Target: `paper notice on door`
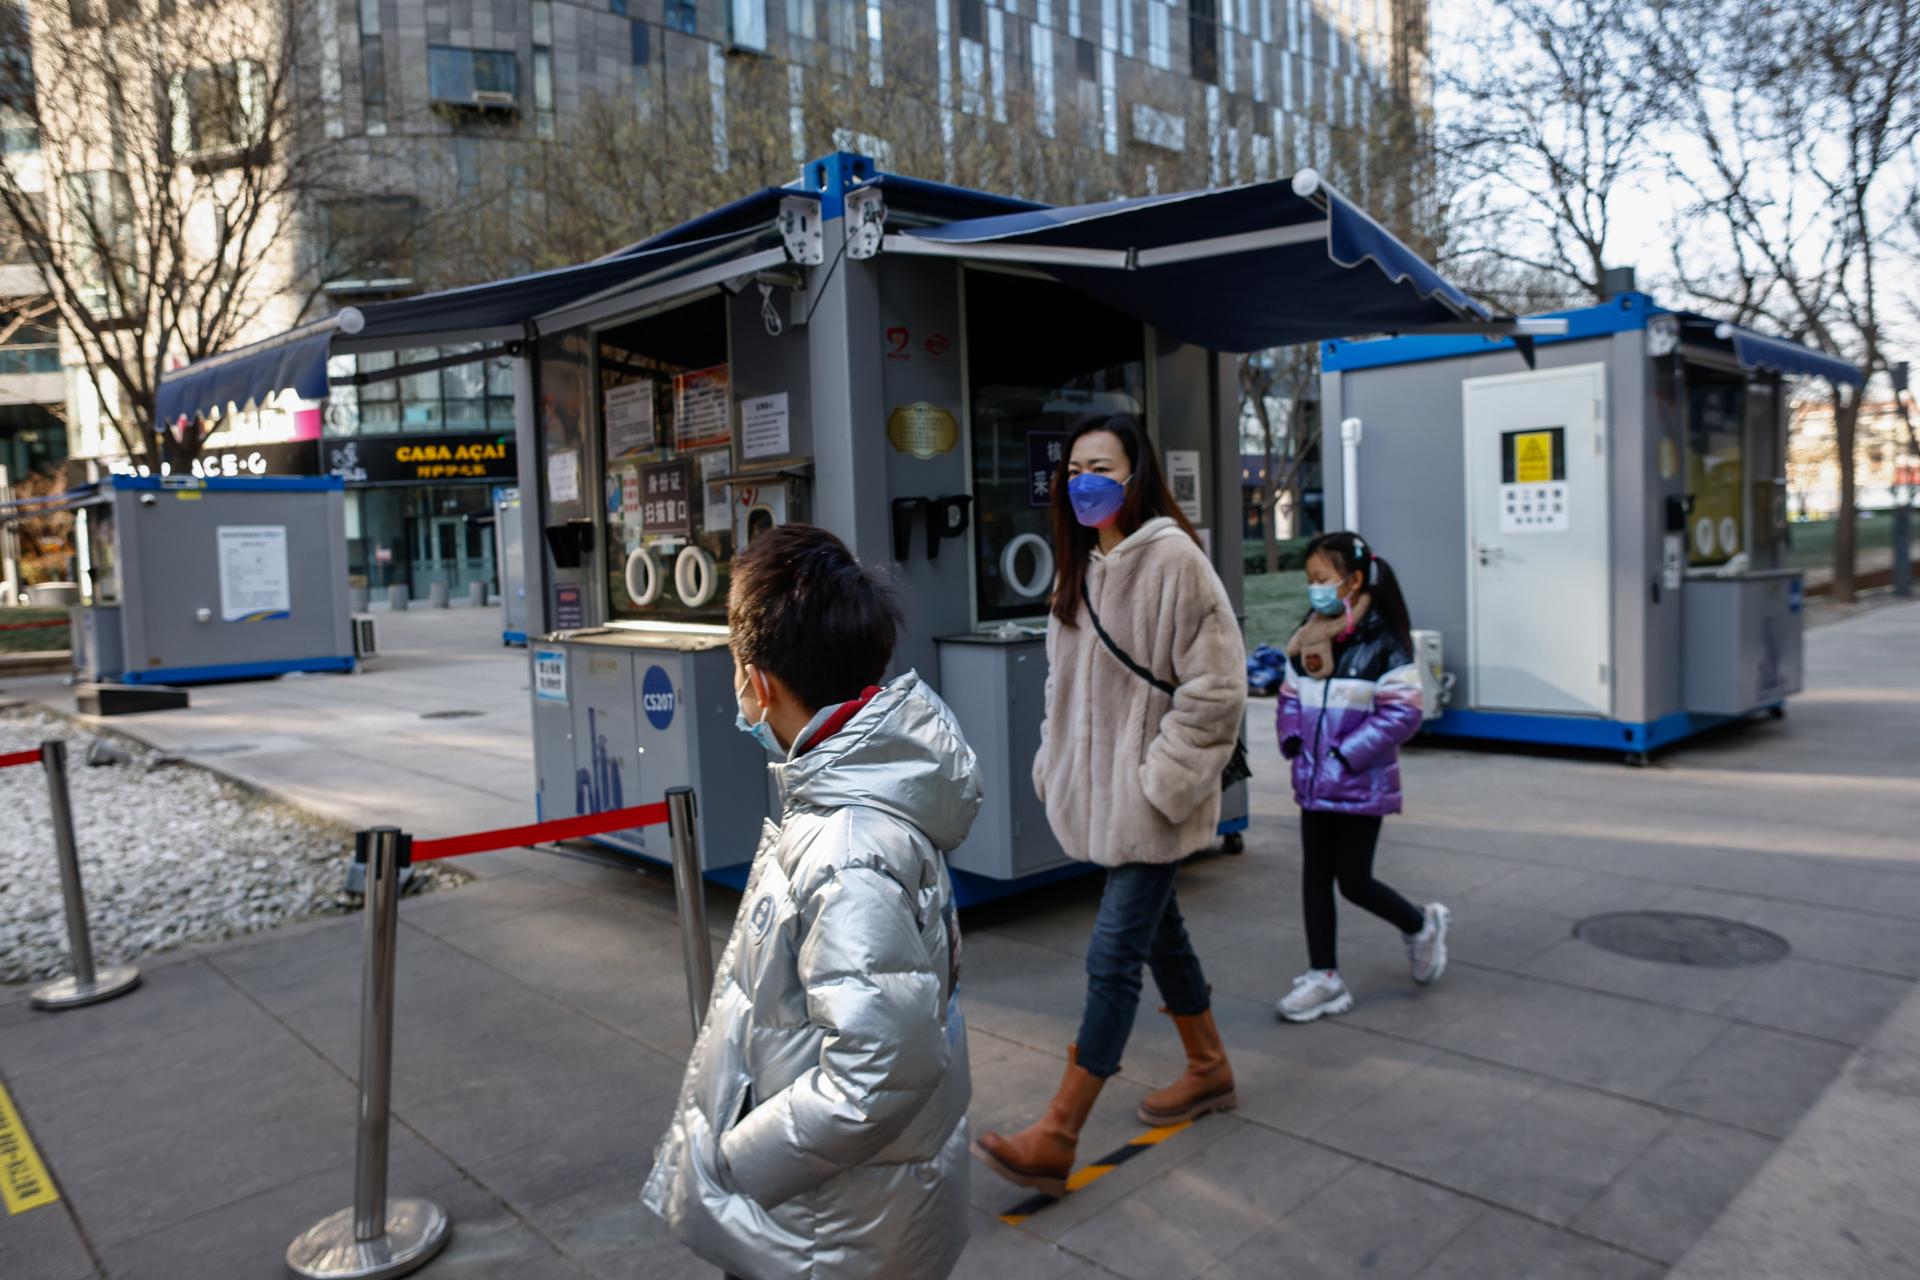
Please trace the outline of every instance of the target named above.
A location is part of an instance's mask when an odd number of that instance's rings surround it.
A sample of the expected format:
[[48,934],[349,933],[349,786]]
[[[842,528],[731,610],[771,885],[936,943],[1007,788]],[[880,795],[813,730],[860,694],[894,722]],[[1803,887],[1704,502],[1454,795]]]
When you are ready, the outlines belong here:
[[1550,431],[1531,431],[1513,434],[1514,466],[1514,481],[1520,484],[1531,484],[1548,482],[1554,479],[1554,434]]
[[1562,480],[1545,483],[1524,483],[1502,484],[1500,488],[1501,511],[1500,530],[1504,534],[1561,532],[1570,529],[1567,492],[1567,486]]
[[675,408],[674,432],[675,448],[685,451],[730,444],[728,367],[724,364],[676,376],[673,381]]
[[620,458],[651,450],[655,447],[654,428],[654,383],[647,378],[608,389],[604,401],[608,457]]
[[286,526],[220,526],[217,530],[218,569],[221,601],[221,615],[223,622],[253,622],[290,618],[291,596]]
[[561,450],[550,453],[547,463],[548,500],[558,503],[579,501],[580,494],[579,454],[577,450]]
[[749,459],[777,457],[791,452],[790,438],[788,393],[781,392],[739,401],[742,457]]
[[1176,503],[1190,523],[1197,525],[1202,521],[1202,508],[1200,470],[1200,455],[1199,451],[1171,450],[1164,454],[1169,487]]

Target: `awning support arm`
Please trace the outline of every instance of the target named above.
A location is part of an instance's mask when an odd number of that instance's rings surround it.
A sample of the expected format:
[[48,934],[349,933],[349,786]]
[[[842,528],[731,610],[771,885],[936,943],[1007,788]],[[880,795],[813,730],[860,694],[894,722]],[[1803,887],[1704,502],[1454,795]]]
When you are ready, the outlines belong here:
[[219,368],[258,354],[290,345],[323,334],[337,333],[350,336],[360,333],[365,323],[363,314],[358,308],[346,307],[330,316],[298,326],[260,341],[205,357],[189,365],[163,373],[161,381],[165,383],[190,372],[196,374]]

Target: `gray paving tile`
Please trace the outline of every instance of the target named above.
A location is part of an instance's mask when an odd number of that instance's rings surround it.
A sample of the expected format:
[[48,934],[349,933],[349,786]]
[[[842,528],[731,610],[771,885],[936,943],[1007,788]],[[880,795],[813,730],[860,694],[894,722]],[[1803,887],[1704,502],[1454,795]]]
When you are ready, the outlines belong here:
[[1371,1101],[1344,1114],[1320,1130],[1316,1137],[1340,1150],[1414,1172],[1444,1168],[1460,1158],[1463,1153],[1523,1115],[1526,1105],[1549,1086],[1539,1078],[1441,1053],[1391,1083]]
[[1172,1275],[1191,1275],[1235,1253],[1241,1245],[1354,1165],[1349,1159],[1256,1126],[1240,1125],[1231,1133],[1059,1238],[1060,1244],[1122,1276],[1151,1280]]
[[9,1215],[0,1216],[0,1257],[5,1257],[7,1280],[92,1280],[98,1273],[65,1202],[57,1201]]
[[103,1054],[123,1055],[153,1042],[169,1039],[188,1029],[215,1027],[236,1015],[244,1017],[255,1012],[249,1002],[216,972],[198,960],[142,971],[142,985],[117,999],[78,1010],[59,1011],[27,1010],[0,1041],[0,1065],[12,1076],[27,1076]]
[[1010,1227],[989,1213],[973,1209],[968,1243],[952,1275],[954,1280],[1103,1280],[1108,1274],[1091,1262],[1021,1228]]
[[1627,1253],[1507,1213],[1491,1210],[1484,1214],[1444,1248],[1438,1257],[1418,1273],[1418,1280],[1489,1280],[1495,1276],[1529,1280],[1656,1280],[1665,1269]]
[[1691,1011],[1711,1013],[1749,989],[1758,978],[1759,970],[1753,967],[1716,967],[1674,965],[1633,958],[1606,951],[1578,938],[1567,937],[1519,966],[1518,971],[1529,976]]
[[561,1254],[590,1275],[611,1280],[713,1280],[718,1271],[675,1240],[659,1218],[641,1205],[639,1195],[647,1161],[642,1157],[640,1178],[600,1178],[567,1194],[522,1210],[525,1217]]
[[1434,1057],[1437,1051],[1374,1033],[1338,1019],[1297,1026],[1278,1021],[1267,1004],[1228,1003],[1216,998],[1215,1008],[1234,1070],[1241,1115],[1298,1135],[1316,1135],[1345,1114],[1369,1103],[1394,1083]]
[[1683,1119],[1620,1176],[1610,1189],[1574,1219],[1573,1227],[1644,1255],[1674,1262],[1707,1229],[1774,1150],[1774,1141],[1709,1122]]
[[1482,1000],[1470,1015],[1440,1029],[1430,1038],[1440,1046],[1563,1080],[1638,1097],[1651,1097],[1725,1028],[1723,1019],[1543,982],[1525,981],[1512,985],[1495,1001]]
[[1849,1048],[1758,1027],[1731,1025],[1655,1095],[1654,1101],[1670,1108],[1784,1138],[1840,1071],[1852,1053]]
[[491,878],[455,891],[403,901],[401,914],[405,922],[439,936],[511,918],[516,915],[586,898],[587,889],[543,875],[515,874]]
[[[1909,921],[1801,903],[1763,901],[1756,901],[1741,919],[1780,934],[1792,944],[1795,954],[1808,959],[1868,968],[1909,978],[1920,978],[1920,931]],[[1868,898],[1861,905],[1880,906]]]
[[1414,1169],[1442,1182],[1553,1223],[1565,1224],[1600,1193],[1671,1126],[1667,1113],[1570,1086],[1551,1085],[1526,1101],[1509,1119],[1454,1158]]
[[1754,982],[1722,1005],[1719,1011],[1726,1016],[1857,1045],[1865,1041],[1914,986],[1908,981],[1807,961],[1791,956],[1761,970]]
[[1335,1180],[1272,1227],[1253,1237],[1230,1257],[1199,1274],[1210,1280],[1343,1280],[1357,1276],[1393,1280],[1413,1276],[1483,1211],[1477,1202],[1374,1166],[1360,1165]]

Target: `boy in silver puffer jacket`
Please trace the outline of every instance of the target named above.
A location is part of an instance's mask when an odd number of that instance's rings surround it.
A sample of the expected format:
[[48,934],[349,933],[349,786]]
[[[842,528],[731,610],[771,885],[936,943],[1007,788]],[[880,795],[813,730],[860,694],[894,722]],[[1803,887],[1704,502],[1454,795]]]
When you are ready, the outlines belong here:
[[676,1114],[656,1152],[642,1200],[696,1253],[739,1277],[941,1277],[950,1273],[966,1241],[968,1206],[968,1048],[956,992],[960,943],[945,855],[963,841],[982,801],[973,757],[950,710],[911,672],[879,688],[901,620],[892,596],[828,531],[789,524],[762,535],[733,564],[728,608],[741,726],[772,753],[784,811],[763,832],[702,1030],[694,1043]]

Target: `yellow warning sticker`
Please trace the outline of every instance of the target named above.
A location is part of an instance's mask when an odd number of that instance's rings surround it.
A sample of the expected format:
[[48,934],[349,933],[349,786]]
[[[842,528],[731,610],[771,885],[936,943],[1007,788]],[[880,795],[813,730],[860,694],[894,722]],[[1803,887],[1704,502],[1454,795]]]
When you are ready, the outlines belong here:
[[1514,453],[1514,483],[1524,484],[1549,482],[1553,480],[1552,467],[1553,444],[1551,431],[1518,432],[1512,436]]
[[4,1198],[9,1216],[58,1201],[58,1194],[4,1085],[0,1085],[0,1198]]

